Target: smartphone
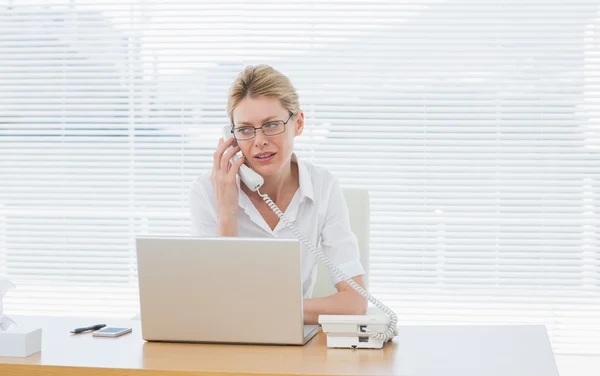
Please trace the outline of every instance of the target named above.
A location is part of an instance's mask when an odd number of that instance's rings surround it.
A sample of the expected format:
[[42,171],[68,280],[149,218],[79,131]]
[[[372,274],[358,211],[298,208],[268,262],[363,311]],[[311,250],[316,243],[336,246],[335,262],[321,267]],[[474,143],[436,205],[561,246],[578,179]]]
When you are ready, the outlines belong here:
[[127,328],[107,327],[103,328],[103,329],[93,332],[93,336],[98,337],[116,337],[132,332],[132,328]]

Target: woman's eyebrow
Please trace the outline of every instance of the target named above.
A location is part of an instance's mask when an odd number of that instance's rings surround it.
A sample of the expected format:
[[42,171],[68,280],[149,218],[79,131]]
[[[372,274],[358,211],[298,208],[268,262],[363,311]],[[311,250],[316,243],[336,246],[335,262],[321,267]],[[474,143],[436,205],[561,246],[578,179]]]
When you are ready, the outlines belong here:
[[[275,118],[277,118],[277,116],[269,116],[261,121],[261,124],[263,124]],[[238,122],[238,125],[248,125],[253,126],[253,124],[249,122],[243,121],[242,122]]]

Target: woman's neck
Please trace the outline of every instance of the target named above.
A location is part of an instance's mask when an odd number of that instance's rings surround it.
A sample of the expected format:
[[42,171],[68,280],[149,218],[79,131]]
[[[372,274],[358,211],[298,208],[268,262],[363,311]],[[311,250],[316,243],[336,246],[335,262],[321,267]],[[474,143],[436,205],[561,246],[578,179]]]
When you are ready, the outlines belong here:
[[[298,169],[297,163],[291,162],[287,167],[282,169],[279,173],[270,176],[264,177],[264,183],[260,189],[261,194],[267,194],[275,203],[287,190],[292,189],[296,190],[299,186]],[[244,185],[241,187],[248,197],[260,198],[259,197],[257,192],[253,192]]]

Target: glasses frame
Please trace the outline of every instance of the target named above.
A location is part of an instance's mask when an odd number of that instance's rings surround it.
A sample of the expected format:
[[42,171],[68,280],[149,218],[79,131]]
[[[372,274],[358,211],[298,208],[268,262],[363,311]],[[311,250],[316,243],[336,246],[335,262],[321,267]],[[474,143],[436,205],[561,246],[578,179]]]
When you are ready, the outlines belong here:
[[[248,125],[237,127],[232,123],[232,128],[230,132],[232,133],[234,138],[238,141],[248,141],[254,139],[256,135],[257,130],[261,130],[266,138],[267,137],[276,136],[281,134],[285,132],[287,123],[289,122],[294,115],[290,110],[289,113],[290,115],[286,121],[278,120],[273,120],[268,122],[264,124],[259,127],[255,127]],[[263,127],[268,124],[272,123],[278,121],[283,121],[283,128],[282,132],[270,135],[266,135],[264,132]],[[253,128],[253,133],[252,137],[239,140],[235,134],[235,130],[239,129],[242,128]]]

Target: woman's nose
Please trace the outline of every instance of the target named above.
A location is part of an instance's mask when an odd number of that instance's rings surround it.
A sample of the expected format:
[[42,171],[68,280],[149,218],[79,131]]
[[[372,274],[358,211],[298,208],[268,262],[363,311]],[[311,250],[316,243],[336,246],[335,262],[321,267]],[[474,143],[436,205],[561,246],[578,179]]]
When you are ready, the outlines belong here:
[[258,129],[257,131],[256,129],[255,144],[257,146],[262,146],[267,144],[267,138],[262,131],[262,129]]

